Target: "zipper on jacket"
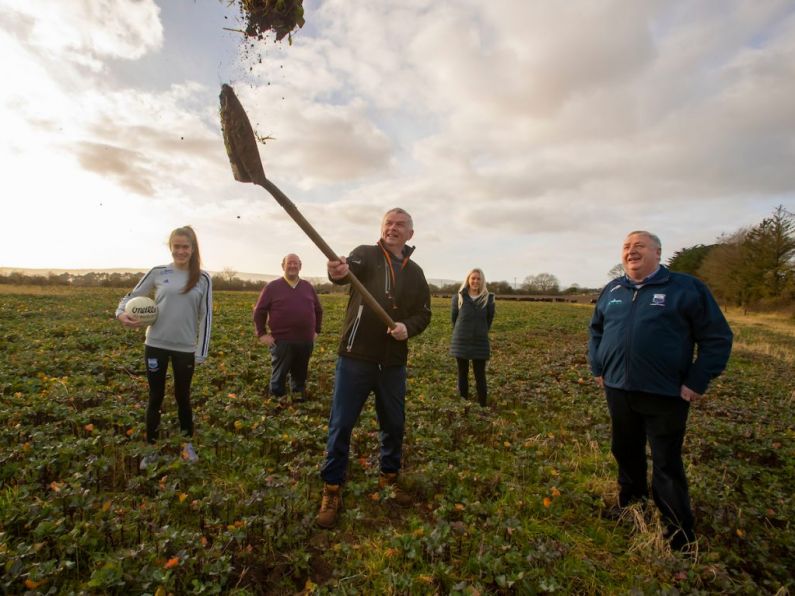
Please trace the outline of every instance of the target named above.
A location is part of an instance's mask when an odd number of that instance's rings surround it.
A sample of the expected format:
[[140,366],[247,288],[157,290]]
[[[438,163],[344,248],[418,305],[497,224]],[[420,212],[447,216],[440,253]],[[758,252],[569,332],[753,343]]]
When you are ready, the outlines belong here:
[[629,383],[630,373],[630,361],[632,340],[631,341],[634,322],[636,299],[640,289],[638,288],[634,288],[630,309],[630,314],[627,320],[627,326],[625,340],[625,384],[628,389],[632,388]]
[[360,305],[358,308],[358,312],[351,330],[346,348],[346,352],[351,352],[353,347],[354,340],[360,323],[364,307],[364,305]]

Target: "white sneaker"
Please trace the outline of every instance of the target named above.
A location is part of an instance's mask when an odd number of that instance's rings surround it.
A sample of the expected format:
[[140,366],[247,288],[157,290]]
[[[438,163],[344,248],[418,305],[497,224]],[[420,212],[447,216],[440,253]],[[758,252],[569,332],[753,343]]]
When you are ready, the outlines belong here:
[[151,454],[143,457],[140,462],[139,467],[140,470],[143,471],[156,464],[158,460],[158,456],[155,454]]
[[195,451],[192,443],[188,442],[183,447],[181,454],[181,458],[185,461],[192,463],[198,461],[198,456]]

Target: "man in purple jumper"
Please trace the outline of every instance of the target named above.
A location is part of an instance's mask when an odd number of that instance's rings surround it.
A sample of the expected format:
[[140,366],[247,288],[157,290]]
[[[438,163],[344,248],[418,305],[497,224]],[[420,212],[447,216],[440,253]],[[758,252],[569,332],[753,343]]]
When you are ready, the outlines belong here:
[[313,286],[308,282],[299,278],[301,260],[296,254],[287,254],[282,261],[284,276],[267,284],[263,289],[254,309],[253,319],[259,342],[268,346],[271,354],[272,373],[269,389],[273,396],[280,397],[286,394],[286,380],[289,372],[291,392],[299,395],[298,402],[307,398],[306,384],[309,362],[314,346],[314,342],[321,330],[322,309]]

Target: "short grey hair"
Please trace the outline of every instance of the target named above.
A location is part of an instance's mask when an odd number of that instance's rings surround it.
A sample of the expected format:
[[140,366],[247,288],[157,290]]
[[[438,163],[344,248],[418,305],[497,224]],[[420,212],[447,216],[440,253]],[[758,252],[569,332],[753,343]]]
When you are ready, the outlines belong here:
[[636,230],[627,234],[627,237],[634,235],[644,235],[650,239],[655,244],[658,249],[661,249],[661,242],[658,236],[648,231],[644,230]]
[[394,213],[405,215],[408,219],[409,226],[413,231],[413,220],[411,216],[407,211],[402,208],[398,207],[393,208],[388,210],[384,215],[382,219],[382,223],[386,218],[389,214]]
[[293,256],[297,258],[300,266],[301,263],[302,265],[300,257],[296,254],[294,253],[289,253],[283,257],[281,264],[283,268],[285,264],[289,257]]

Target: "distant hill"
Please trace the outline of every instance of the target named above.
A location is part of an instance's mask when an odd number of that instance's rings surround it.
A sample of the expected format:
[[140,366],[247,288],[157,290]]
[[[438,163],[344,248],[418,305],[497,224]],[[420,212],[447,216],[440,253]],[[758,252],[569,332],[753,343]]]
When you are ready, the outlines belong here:
[[[98,273],[111,274],[115,273],[124,274],[130,274],[139,273],[142,275],[149,269],[125,268],[109,268],[103,269],[97,268],[75,269],[43,268],[16,268],[0,267],[0,275],[8,275],[12,273],[18,273],[31,276],[46,276],[50,274],[59,275],[66,273],[73,275],[84,275],[90,273]],[[280,274],[262,274],[254,273],[236,272],[234,276],[241,280],[269,282],[282,276]],[[328,280],[326,278],[316,277],[306,277],[305,279],[313,283],[322,283]],[[209,271],[211,276],[223,274],[225,272],[219,271]]]
[[[120,274],[139,273],[143,275],[148,269],[124,268],[94,269],[89,268],[85,269],[32,268],[18,268],[0,267],[0,275],[8,275],[12,273],[18,273],[31,276],[46,276],[50,274],[59,275],[66,273],[73,275],[84,275],[90,273]],[[282,274],[267,274],[240,272],[234,273],[238,279],[255,282],[260,281],[264,283],[279,278]],[[459,283],[454,280],[438,279],[427,279],[428,283],[441,287],[453,283]],[[313,284],[320,284],[329,282],[326,277],[311,277],[302,277]],[[223,274],[223,271],[209,271],[212,276]]]
[[64,273],[75,275],[84,275],[90,273],[105,273],[109,274],[116,273],[124,274],[131,273],[143,273],[149,269],[124,268],[104,269],[70,269],[48,268],[36,268],[0,267],[0,275],[8,275],[12,273],[17,273],[32,276],[46,276],[51,273],[55,275],[60,275]]

